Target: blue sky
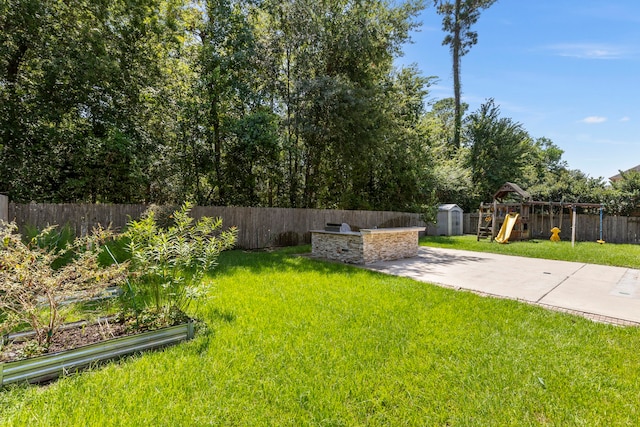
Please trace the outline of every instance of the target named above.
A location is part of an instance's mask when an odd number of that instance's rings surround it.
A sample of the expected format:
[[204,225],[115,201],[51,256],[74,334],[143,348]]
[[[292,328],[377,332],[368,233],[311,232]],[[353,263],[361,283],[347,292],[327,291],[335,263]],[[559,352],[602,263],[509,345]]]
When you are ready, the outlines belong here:
[[[474,111],[490,97],[500,106],[502,115],[522,124],[533,138],[547,137],[564,151],[563,158],[571,169],[578,169],[592,177],[609,177],[640,164],[640,0],[499,0],[483,12],[474,28],[479,34],[478,43],[461,59],[463,101],[470,105],[470,111]],[[425,76],[436,76],[440,79],[430,89],[431,101],[454,96],[449,48],[441,44],[444,34],[441,29],[441,18],[430,4],[419,18],[423,25],[412,36],[413,43],[404,47],[405,55],[396,61],[398,65],[415,63]]]

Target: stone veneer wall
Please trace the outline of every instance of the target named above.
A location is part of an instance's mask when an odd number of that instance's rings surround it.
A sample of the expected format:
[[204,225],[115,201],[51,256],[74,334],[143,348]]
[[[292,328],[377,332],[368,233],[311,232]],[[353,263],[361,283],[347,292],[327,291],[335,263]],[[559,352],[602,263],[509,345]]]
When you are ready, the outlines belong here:
[[365,232],[362,233],[363,239],[363,251],[364,265],[378,261],[386,261],[413,257],[417,256],[418,248],[418,231],[369,233]]
[[340,233],[334,232],[312,231],[312,256],[354,264],[367,264],[379,261],[392,260],[417,256],[418,248],[418,228],[397,228],[395,229],[365,229],[360,232]]
[[330,260],[334,260],[352,264],[364,264],[363,249],[363,243],[361,234],[356,232],[348,233],[312,232],[312,255],[315,257],[325,258]]

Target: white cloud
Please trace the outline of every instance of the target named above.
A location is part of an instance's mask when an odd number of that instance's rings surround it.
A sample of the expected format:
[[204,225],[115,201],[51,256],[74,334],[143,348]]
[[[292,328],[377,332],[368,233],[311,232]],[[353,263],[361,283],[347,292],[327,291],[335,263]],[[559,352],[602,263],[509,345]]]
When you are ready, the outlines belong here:
[[631,120],[630,117],[626,116],[622,117],[620,120],[619,118],[619,122],[627,122]]
[[625,138],[616,139],[599,137],[588,134],[577,134],[574,138],[575,141],[578,141],[584,144],[595,145],[620,146],[620,147],[629,146],[633,146],[637,143],[624,139]]
[[623,46],[602,44],[600,43],[561,43],[558,44],[547,46],[546,49],[551,51],[554,55],[559,56],[586,59],[619,59],[630,55],[630,50]]
[[580,122],[588,124],[598,124],[607,121],[607,117],[595,116],[590,116],[580,120]]

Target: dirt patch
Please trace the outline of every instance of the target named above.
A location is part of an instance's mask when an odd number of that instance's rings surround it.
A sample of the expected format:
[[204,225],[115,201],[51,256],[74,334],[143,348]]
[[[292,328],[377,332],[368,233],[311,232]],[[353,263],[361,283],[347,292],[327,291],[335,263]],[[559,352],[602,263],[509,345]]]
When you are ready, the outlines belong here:
[[[71,328],[61,330],[54,336],[51,344],[45,354],[49,354],[72,349],[114,338],[133,334],[126,324],[122,323],[116,323],[103,321],[99,323],[81,325]],[[0,362],[8,362],[37,356],[37,354],[31,354],[33,351],[33,341],[23,339],[8,343],[1,349]]]

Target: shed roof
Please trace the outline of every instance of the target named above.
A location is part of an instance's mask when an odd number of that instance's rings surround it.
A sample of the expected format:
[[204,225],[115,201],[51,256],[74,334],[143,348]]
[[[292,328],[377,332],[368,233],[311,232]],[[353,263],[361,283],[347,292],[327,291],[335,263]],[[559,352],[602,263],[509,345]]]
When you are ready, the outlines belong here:
[[461,209],[457,204],[442,204],[438,206],[438,210],[443,211],[458,210],[462,211],[462,207]]
[[506,182],[506,183],[502,185],[498,191],[494,195],[494,199],[501,200],[511,193],[515,193],[519,195],[523,199],[527,201],[531,200],[531,195],[525,191],[516,184],[510,182]]

